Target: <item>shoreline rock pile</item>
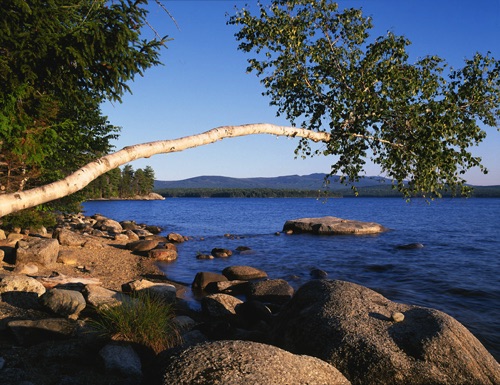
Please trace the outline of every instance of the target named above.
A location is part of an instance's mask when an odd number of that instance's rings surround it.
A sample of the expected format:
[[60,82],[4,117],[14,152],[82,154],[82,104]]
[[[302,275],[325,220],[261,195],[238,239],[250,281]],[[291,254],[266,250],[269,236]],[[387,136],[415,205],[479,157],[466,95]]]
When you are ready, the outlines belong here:
[[[3,384],[31,383],[36,384],[214,384],[417,384],[500,384],[500,365],[468,330],[453,318],[437,310],[392,302],[374,291],[353,283],[327,279],[321,271],[315,272],[312,279],[295,292],[287,281],[270,277],[263,271],[250,266],[229,266],[219,273],[201,271],[194,277],[191,290],[199,297],[200,308],[195,308],[182,295],[188,288],[168,281],[157,272],[138,270],[134,279],[123,280],[117,289],[116,279],[124,278],[93,274],[101,271],[98,262],[106,264],[112,250],[121,258],[132,255],[137,265],[159,260],[168,261],[177,259],[176,244],[189,239],[178,234],[161,237],[159,228],[127,222],[119,223],[95,214],[92,218],[80,216],[62,218],[52,235],[16,236],[9,234],[0,243],[0,247],[4,252],[4,270],[0,274],[0,377]],[[97,309],[130,301],[130,293],[147,293],[175,306],[177,317],[173,320],[182,338],[182,344],[156,355],[142,346],[103,338],[90,331],[89,324]],[[85,251],[93,256],[94,265],[78,266],[77,254]],[[52,269],[59,270],[71,263],[74,274],[42,274]],[[225,259],[229,250],[214,250],[212,254]],[[121,261],[117,261],[119,271],[126,268]]]

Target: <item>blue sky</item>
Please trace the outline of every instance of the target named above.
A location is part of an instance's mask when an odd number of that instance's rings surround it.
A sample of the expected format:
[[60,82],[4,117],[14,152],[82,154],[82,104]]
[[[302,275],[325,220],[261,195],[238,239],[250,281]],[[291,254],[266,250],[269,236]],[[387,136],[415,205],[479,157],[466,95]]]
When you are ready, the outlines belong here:
[[[161,59],[164,65],[149,70],[130,84],[133,94],[124,96],[123,103],[103,104],[103,113],[108,116],[111,123],[122,127],[120,138],[114,143],[117,150],[129,145],[164,139],[172,139],[203,132],[219,126],[263,122],[284,125],[289,125],[285,119],[276,117],[275,111],[261,94],[264,90],[255,74],[246,74],[246,55],[237,50],[234,27],[226,26],[227,14],[234,14],[235,6],[240,8],[248,4],[255,9],[256,0],[166,0],[162,2],[175,19],[179,27],[151,0],[150,22],[161,35],[168,35],[173,39],[162,53]],[[476,52],[485,53],[490,50],[495,58],[500,59],[500,0],[353,0],[337,2],[342,6],[362,7],[364,14],[372,16],[374,25],[371,36],[376,37],[390,31],[398,35],[404,35],[412,41],[409,51],[413,59],[431,54],[445,58],[452,66],[459,67]],[[219,175],[235,177],[265,177],[329,172],[331,159],[324,157],[301,159],[294,156],[297,140],[261,135],[227,139],[214,144],[173,154],[158,155],[131,163],[135,169],[151,165],[158,180],[179,180],[201,175]],[[491,171],[485,176],[476,169],[466,175],[467,182],[479,185],[500,184],[500,133],[489,127],[487,140],[473,151],[483,158],[483,164]],[[367,164],[366,175],[380,175],[379,169]]]

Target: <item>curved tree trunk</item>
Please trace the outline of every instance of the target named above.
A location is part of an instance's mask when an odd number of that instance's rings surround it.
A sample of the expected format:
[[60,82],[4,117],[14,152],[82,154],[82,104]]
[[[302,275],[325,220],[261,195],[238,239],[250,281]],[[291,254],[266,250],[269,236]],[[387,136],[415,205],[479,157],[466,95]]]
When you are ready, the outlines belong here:
[[171,140],[163,140],[126,147],[119,151],[105,156],[88,164],[61,180],[39,187],[24,191],[4,195],[0,195],[0,217],[15,212],[67,196],[82,189],[101,175],[113,169],[131,161],[142,158],[147,158],[155,154],[177,152],[211,143],[227,138],[243,136],[254,134],[268,134],[280,136],[299,137],[307,138],[316,142],[321,141],[327,142],[330,138],[329,133],[316,132],[299,128],[278,126],[269,124],[251,124],[247,125],[218,127],[200,134]]

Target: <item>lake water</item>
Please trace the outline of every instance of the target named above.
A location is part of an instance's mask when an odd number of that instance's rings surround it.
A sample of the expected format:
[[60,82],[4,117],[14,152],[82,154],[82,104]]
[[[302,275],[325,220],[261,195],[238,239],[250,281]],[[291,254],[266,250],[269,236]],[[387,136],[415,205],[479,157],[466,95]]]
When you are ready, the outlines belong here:
[[[161,266],[169,279],[190,284],[198,271],[221,272],[223,268],[232,265],[250,265],[266,271],[270,278],[285,278],[296,288],[309,279],[311,269],[318,268],[327,272],[329,278],[354,282],[373,289],[394,301],[435,308],[450,314],[472,331],[496,358],[500,360],[500,199],[445,199],[432,202],[417,199],[409,203],[397,198],[351,198],[320,200],[303,198],[283,199],[174,198],[161,201],[100,201],[86,202],[83,207],[87,215],[99,213],[119,221],[128,220],[160,226],[164,229],[163,234],[175,232],[194,238],[178,246],[179,256],[177,261]],[[375,236],[351,236],[275,235],[288,219],[327,216],[377,222],[392,230]],[[228,259],[196,260],[197,253],[209,253],[215,246],[234,250],[239,246],[248,246],[254,251],[249,255],[235,254]],[[424,249],[402,250],[396,246],[415,242],[423,243]],[[225,234],[234,235],[230,239]]]

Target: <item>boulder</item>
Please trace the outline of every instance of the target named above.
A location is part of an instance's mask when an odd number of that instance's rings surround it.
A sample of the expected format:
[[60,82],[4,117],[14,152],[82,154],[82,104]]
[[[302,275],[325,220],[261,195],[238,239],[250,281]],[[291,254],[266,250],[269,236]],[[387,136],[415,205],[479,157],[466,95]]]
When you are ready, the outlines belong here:
[[350,220],[329,216],[324,217],[314,218],[304,218],[292,220],[288,220],[283,227],[283,232],[304,233],[311,233],[321,235],[337,235],[354,234],[358,235],[365,234],[373,234],[387,231],[387,229],[381,225],[373,222],[363,222],[354,220]]
[[25,263],[19,263],[18,265],[17,263],[13,271],[16,274],[25,275],[29,275],[33,276],[37,274],[39,270],[38,266],[36,264],[32,263],[28,263],[24,264]]
[[141,293],[149,295],[166,303],[174,303],[176,300],[176,293],[177,291],[175,286],[171,284],[165,283],[157,283],[142,279],[138,280],[132,281],[122,285],[122,291],[126,293]]
[[267,278],[267,273],[261,270],[248,266],[230,266],[225,268],[221,273],[230,280],[249,280],[256,279]]
[[19,344],[24,345],[34,345],[46,341],[65,339],[74,337],[78,331],[79,325],[73,321],[62,318],[45,318],[47,319],[33,320],[15,320],[8,322],[7,326],[14,336]]
[[255,300],[248,300],[241,304],[237,305],[235,309],[237,315],[241,317],[251,324],[256,324],[262,321],[268,323],[271,321],[272,313],[270,309],[266,305],[259,301]]
[[183,236],[179,234],[175,233],[171,233],[167,235],[167,239],[169,242],[180,243],[184,242],[185,240]]
[[82,310],[87,306],[84,297],[80,292],[73,290],[55,289],[51,289],[40,297],[42,304],[56,314],[67,317],[70,319],[77,319]]
[[209,272],[198,272],[196,275],[192,284],[192,288],[196,290],[203,290],[209,283],[214,282],[224,281],[228,281],[228,279],[223,275],[215,273]]
[[148,252],[149,257],[158,261],[167,262],[173,261],[177,259],[178,255],[177,251],[173,249],[169,249],[164,248],[160,249],[153,249]]
[[232,280],[230,281],[225,281],[211,282],[205,286],[205,290],[210,293],[222,293],[235,295],[236,294],[243,294],[247,292],[248,281],[240,280]]
[[316,268],[310,270],[310,277],[313,279],[323,279],[327,277],[328,275],[328,273],[326,271]]
[[233,296],[226,294],[218,294],[212,294],[202,298],[201,303],[202,311],[207,315],[211,317],[218,318],[235,315],[236,313],[235,308],[244,302]]
[[[104,363],[105,370],[108,372],[129,378],[130,382],[126,384],[141,384],[140,379],[142,376],[142,368],[140,358],[131,346],[126,344],[110,343],[102,348],[99,352],[99,355]],[[137,381],[133,381],[134,378]]]
[[120,233],[124,230],[123,229],[119,222],[116,221],[111,219],[107,218],[100,217],[94,225],[94,228],[105,231],[116,233]]
[[129,250],[136,252],[147,252],[153,249],[158,245],[159,241],[157,240],[141,240],[132,242],[126,244],[126,248]]
[[45,293],[46,289],[39,281],[33,278],[22,275],[12,275],[8,276],[0,277],[0,295],[11,292],[16,292],[35,293],[38,297]]
[[203,343],[180,350],[167,351],[159,357],[163,359],[161,372],[162,378],[161,384],[190,385],[194,384],[269,385],[301,384],[316,385],[346,385],[350,383],[339,371],[332,366],[316,358],[304,356],[298,356],[273,346],[247,341],[218,341]]
[[[438,310],[392,302],[374,291],[353,283],[331,280],[312,280],[301,287],[290,301],[277,316],[273,332],[275,339],[274,344],[297,354],[304,354],[318,357],[336,367],[354,384],[378,384],[382,385],[415,384],[474,384],[500,384],[500,366],[477,339],[458,321]],[[396,313],[401,313],[404,317],[395,317]]]
[[281,304],[286,302],[291,299],[294,292],[293,287],[286,281],[282,279],[267,279],[269,280],[259,281],[249,283],[247,295],[248,298],[258,300],[264,302],[269,302]]
[[212,255],[216,258],[226,258],[231,256],[232,255],[232,251],[227,249],[221,248],[213,248],[211,251],[211,255]]
[[62,246],[83,246],[89,239],[89,237],[75,232],[67,229],[59,229],[54,233],[53,237],[57,239]]
[[119,306],[124,302],[130,300],[130,297],[122,293],[107,289],[97,285],[90,284],[85,286],[83,293],[85,297],[88,304],[96,308]]
[[128,240],[131,241],[138,241],[140,239],[138,235],[133,231],[131,229],[127,229],[123,235],[127,236]]
[[17,243],[16,250],[16,263],[37,263],[45,266],[49,266],[56,263],[59,251],[59,243],[56,239],[36,238],[27,238],[26,240],[22,240]]

